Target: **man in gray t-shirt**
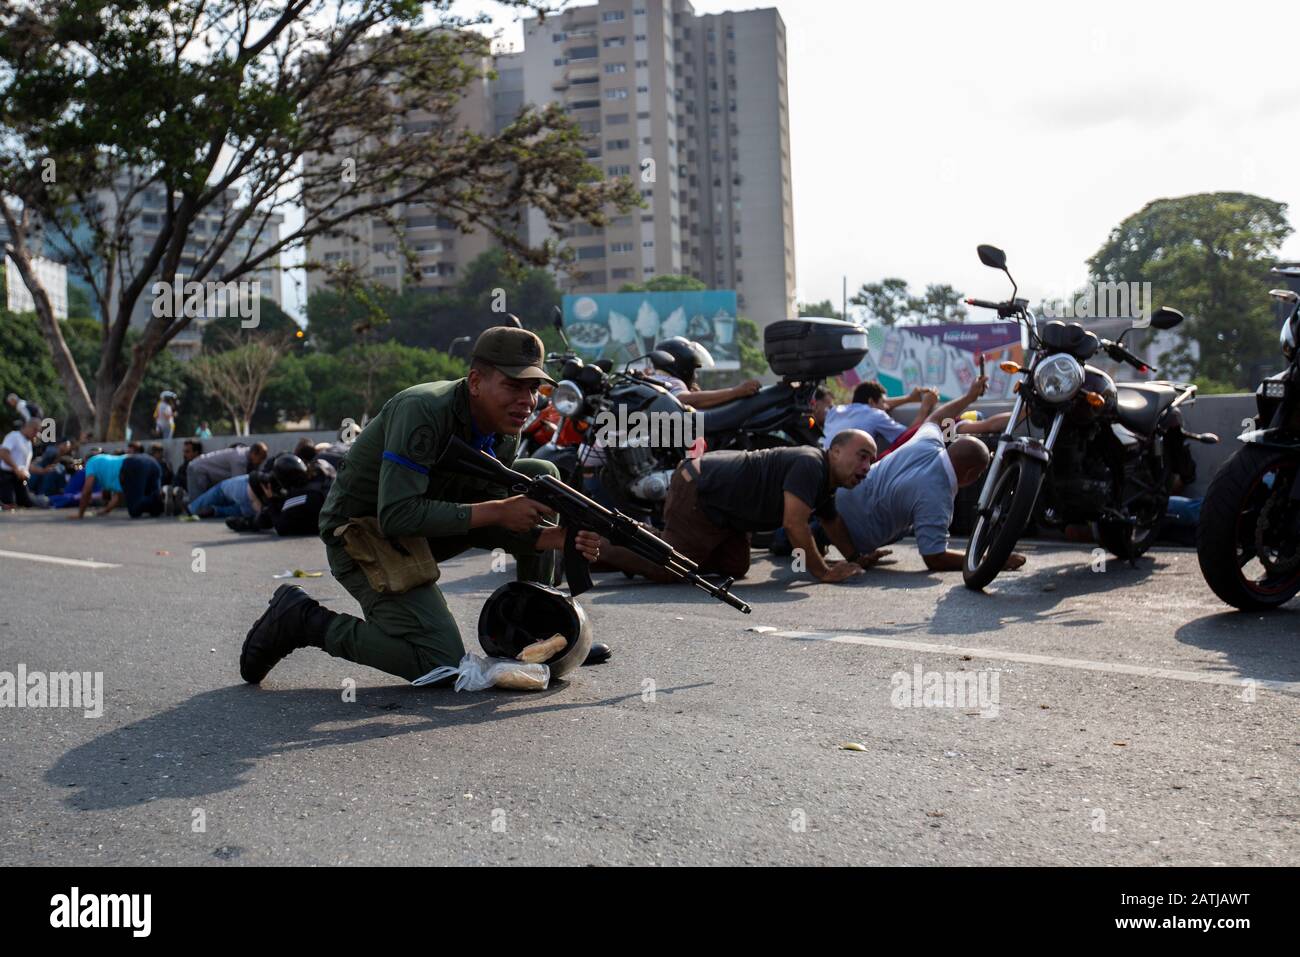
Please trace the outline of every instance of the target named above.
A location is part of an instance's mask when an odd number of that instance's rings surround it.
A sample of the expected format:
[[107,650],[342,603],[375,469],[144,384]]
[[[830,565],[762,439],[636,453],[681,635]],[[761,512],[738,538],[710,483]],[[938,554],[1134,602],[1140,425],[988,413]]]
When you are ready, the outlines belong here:
[[192,501],[225,479],[254,471],[267,460],[267,445],[258,441],[252,446],[236,445],[229,448],[205,453],[188,461],[186,470],[187,496]]
[[[908,442],[878,463],[856,488],[838,490],[835,500],[837,509],[859,552],[871,552],[900,539],[910,528],[915,534],[918,549],[928,569],[938,571],[961,571],[965,553],[948,549],[948,536],[957,490],[978,481],[989,463],[988,449],[977,439],[961,435],[946,449],[939,424],[927,421]],[[1005,566],[1009,570],[1021,567],[1026,559],[1014,552]]]

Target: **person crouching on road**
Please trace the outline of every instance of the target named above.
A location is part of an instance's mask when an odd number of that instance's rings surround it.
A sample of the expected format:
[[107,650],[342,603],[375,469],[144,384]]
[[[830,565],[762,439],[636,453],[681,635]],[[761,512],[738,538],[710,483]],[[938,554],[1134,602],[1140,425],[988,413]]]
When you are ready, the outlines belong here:
[[[436,582],[437,563],[471,548],[504,549],[516,557],[518,579],[553,584],[555,549],[563,548],[565,529],[540,524],[552,512],[524,496],[502,497],[503,488],[433,468],[454,435],[525,474],[559,474],[552,463],[515,457],[519,432],[536,405],[539,385],[552,379],[542,370],[543,346],[536,334],[519,328],[495,327],[484,332],[475,344],[467,378],[416,385],[393,396],[354,440],[329,492],[318,522],[331,573],[360,604],[364,619],[324,609],[297,586],[282,585],[248,633],[239,661],[242,678],[258,684],[277,662],[297,648],[317,647],[331,655],[411,680],[441,665],[457,666],[465,652],[458,627]],[[359,542],[381,550],[395,540],[413,557],[400,571],[421,569],[413,559],[422,550],[426,538],[433,568],[422,580],[402,592],[377,590],[357,556],[384,585],[388,571],[375,571]],[[599,555],[601,538],[593,533],[579,532],[576,547],[590,561]]]
[[105,516],[124,503],[131,518],[138,518],[146,514],[156,517],[163,513],[164,505],[161,484],[162,470],[158,462],[149,455],[132,453],[123,455],[93,454],[86,461],[84,483],[81,490],[77,513],[70,518],[83,519],[97,488],[109,498],[99,514]]
[[[686,459],[673,474],[665,504],[663,539],[698,565],[701,572],[741,578],[750,570],[750,533],[784,527],[794,547],[803,549],[807,570],[821,582],[839,582],[859,573],[881,555],[861,555],[854,549],[847,529],[836,514],[835,490],[853,488],[867,476],[876,452],[872,437],[858,429],[840,432],[826,450],[808,446],[706,453],[697,460]],[[605,548],[606,564],[665,584],[675,580],[667,571],[620,547]],[[841,562],[825,562],[808,526],[813,514],[819,517],[832,543],[849,559]]]

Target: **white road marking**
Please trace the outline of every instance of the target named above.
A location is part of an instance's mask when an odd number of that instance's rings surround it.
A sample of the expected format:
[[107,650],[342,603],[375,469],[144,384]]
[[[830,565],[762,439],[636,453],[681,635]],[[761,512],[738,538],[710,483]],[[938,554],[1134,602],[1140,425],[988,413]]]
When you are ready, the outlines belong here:
[[1084,660],[1003,650],[960,646],[869,636],[799,631],[772,631],[763,636],[862,645],[928,653],[945,654],[975,658],[1043,665],[1181,681],[1190,683],[1213,684],[1243,689],[1251,681],[1256,688],[1300,694],[1300,683],[1267,679],[1178,670],[1112,662]]
[[40,562],[87,568],[118,568],[122,565],[86,560],[73,559],[29,553],[0,550],[0,557],[12,558]]

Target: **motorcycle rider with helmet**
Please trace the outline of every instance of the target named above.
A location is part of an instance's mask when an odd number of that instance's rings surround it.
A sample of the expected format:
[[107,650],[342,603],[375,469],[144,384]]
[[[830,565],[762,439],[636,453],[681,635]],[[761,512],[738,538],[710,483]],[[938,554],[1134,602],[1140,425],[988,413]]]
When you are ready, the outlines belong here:
[[649,356],[655,371],[643,375],[664,386],[684,404],[698,410],[713,408],[735,400],[756,394],[761,386],[758,380],[748,380],[732,387],[714,390],[701,390],[696,379],[696,371],[701,368],[712,368],[714,364],[711,354],[700,343],[677,336],[659,342]]

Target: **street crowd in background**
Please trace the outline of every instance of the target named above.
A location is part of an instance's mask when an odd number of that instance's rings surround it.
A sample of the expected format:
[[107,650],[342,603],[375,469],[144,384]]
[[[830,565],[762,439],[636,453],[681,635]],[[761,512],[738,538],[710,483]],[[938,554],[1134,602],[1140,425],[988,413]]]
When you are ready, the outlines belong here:
[[[182,441],[182,462],[173,470],[161,442],[130,441],[118,448],[92,447],[81,453],[82,443],[65,436],[42,442],[38,439],[46,422],[39,404],[10,393],[5,401],[15,419],[0,445],[0,509],[69,509],[73,519],[107,515],[121,506],[132,519],[147,517],[176,517],[188,520],[221,519],[235,532],[273,531],[282,535],[315,535],[317,517],[347,446],[301,439],[293,451],[269,457],[266,443],[235,443],[220,449],[205,449],[204,441],[213,437],[205,422],[196,436]],[[173,438],[177,403],[175,393],[163,392],[156,410],[156,431],[161,438]]]

